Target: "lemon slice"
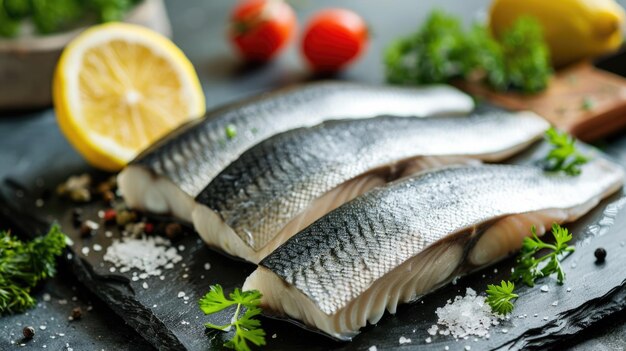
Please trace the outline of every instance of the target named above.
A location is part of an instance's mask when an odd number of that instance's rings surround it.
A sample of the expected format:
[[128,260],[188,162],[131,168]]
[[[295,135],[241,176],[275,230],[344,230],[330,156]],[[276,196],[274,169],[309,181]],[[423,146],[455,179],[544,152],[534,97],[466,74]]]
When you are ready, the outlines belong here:
[[89,163],[98,168],[110,171],[119,170],[142,151],[166,134],[186,122],[202,117],[205,111],[204,94],[193,66],[183,53],[168,39],[146,28],[129,24],[115,23],[96,26],[87,30],[70,43],[61,55],[55,74],[53,85],[54,106],[60,128],[74,148],[78,150]]

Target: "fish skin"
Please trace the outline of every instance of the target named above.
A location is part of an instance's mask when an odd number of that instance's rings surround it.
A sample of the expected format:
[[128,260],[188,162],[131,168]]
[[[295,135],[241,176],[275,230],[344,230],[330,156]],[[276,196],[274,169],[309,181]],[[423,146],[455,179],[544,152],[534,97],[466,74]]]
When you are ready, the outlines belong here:
[[[264,246],[292,219],[307,208],[316,199],[345,182],[361,175],[397,162],[419,156],[457,156],[490,160],[489,155],[525,146],[540,138],[550,125],[535,114],[516,114],[500,111],[461,117],[406,118],[385,116],[368,119],[329,121],[315,127],[297,129],[280,134],[261,143],[246,152],[219,175],[197,196],[196,201],[218,213],[221,217],[247,245],[257,251]],[[403,168],[399,168],[384,176],[392,180],[398,178]],[[492,160],[499,160],[503,158],[491,156]]]
[[[142,153],[131,163],[130,167],[144,167],[154,174],[166,177],[191,197],[195,197],[221,171],[247,149],[270,136],[294,128],[315,125],[325,120],[336,118],[361,118],[387,114],[399,116],[424,116],[440,114],[461,114],[470,112],[475,105],[469,96],[449,86],[434,86],[422,89],[371,85],[329,81],[303,85],[276,91],[209,113],[205,119],[184,125]],[[228,138],[226,134],[226,126],[235,126],[236,137]]]
[[336,209],[290,239],[262,261],[259,265],[272,271],[288,284],[293,285],[328,315],[335,313],[365,291],[369,286],[399,265],[441,240],[463,240],[469,245],[471,231],[482,224],[505,216],[555,208],[573,207],[610,189],[615,192],[624,181],[624,172],[620,167],[603,160],[596,160],[584,166],[581,175],[576,177],[546,173],[536,166],[485,165],[478,167],[454,167],[425,173],[377,188]]

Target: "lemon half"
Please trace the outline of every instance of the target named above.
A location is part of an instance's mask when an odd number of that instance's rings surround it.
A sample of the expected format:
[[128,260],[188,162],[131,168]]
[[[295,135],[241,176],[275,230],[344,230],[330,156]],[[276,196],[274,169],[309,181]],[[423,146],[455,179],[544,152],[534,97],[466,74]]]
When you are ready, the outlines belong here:
[[53,85],[53,96],[55,111],[60,128],[74,148],[93,166],[110,171],[118,171],[142,151],[169,132],[188,121],[203,117],[205,110],[205,97],[194,68],[183,52],[167,38],[144,27],[120,23],[98,25],[84,32],[69,44],[62,54],[56,69]]

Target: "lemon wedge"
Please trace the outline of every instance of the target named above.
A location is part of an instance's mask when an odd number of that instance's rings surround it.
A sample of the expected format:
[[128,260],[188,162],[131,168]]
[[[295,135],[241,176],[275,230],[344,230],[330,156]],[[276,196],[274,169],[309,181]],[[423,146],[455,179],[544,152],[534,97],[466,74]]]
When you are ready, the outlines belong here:
[[193,66],[181,50],[167,38],[146,28],[130,24],[114,23],[96,26],[85,31],[70,43],[63,52],[57,66],[53,83],[53,100],[58,123],[63,133],[75,149],[93,166],[107,171],[118,171],[142,151],[169,132],[188,121],[203,117],[205,110],[204,94]]

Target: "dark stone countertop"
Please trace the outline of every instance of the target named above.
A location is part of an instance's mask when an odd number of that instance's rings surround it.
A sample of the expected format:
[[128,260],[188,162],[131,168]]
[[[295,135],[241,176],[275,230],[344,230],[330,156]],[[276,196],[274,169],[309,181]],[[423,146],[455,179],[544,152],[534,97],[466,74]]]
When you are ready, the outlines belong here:
[[[297,45],[293,46],[278,60],[265,67],[255,68],[243,67],[234,57],[224,38],[227,13],[234,2],[227,0],[166,0],[174,32],[174,40],[190,58],[196,67],[205,91],[208,109],[246,96],[310,78],[298,54]],[[76,282],[72,276],[62,273],[36,290],[38,307],[24,314],[0,318],[0,350],[18,348],[23,325],[34,325],[38,337],[25,348],[59,350],[151,350],[150,346],[136,333],[124,325],[123,321]],[[338,78],[375,83],[384,82],[381,55],[383,48],[394,38],[412,31],[435,5],[470,21],[481,18],[488,5],[488,0],[457,1],[453,0],[428,1],[396,0],[389,4],[374,0],[345,0],[341,2],[325,0],[293,0],[293,5],[298,13],[301,25],[316,9],[329,6],[339,6],[354,9],[365,17],[373,30],[373,39],[367,55]],[[40,111],[0,114],[0,178],[21,174],[28,169],[37,169],[36,160],[41,157],[53,157],[67,165],[68,171],[85,168],[80,158],[67,144],[58,154],[46,154],[47,143],[66,144],[55,123],[53,110],[45,109]],[[626,350],[626,310],[579,334],[574,340],[562,347],[577,350]],[[626,134],[621,134],[597,145],[626,166]],[[67,321],[73,307],[82,307],[85,316],[80,321]],[[8,225],[8,219],[0,217],[0,228]],[[50,295],[50,301],[43,301],[46,294]],[[626,5],[626,0],[619,1]]]

